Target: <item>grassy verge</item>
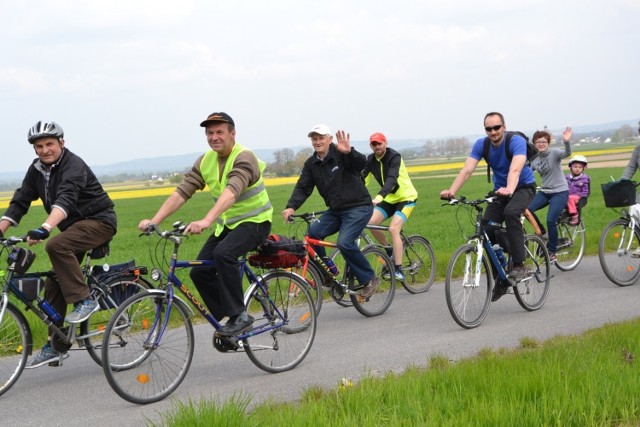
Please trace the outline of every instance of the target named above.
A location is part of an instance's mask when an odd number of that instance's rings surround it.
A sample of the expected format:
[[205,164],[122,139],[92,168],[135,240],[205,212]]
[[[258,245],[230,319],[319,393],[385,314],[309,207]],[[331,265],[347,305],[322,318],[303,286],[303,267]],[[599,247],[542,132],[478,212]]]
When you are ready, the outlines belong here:
[[271,426],[281,425],[382,426],[410,425],[473,426],[517,425],[524,426],[559,425],[594,426],[612,425],[621,426],[640,424],[640,368],[636,359],[640,351],[640,319],[612,325],[606,325],[578,336],[559,337],[543,342],[523,338],[517,350],[481,350],[476,357],[453,363],[440,356],[432,356],[428,361],[429,368],[411,367],[401,374],[388,374],[383,378],[365,378],[355,385],[345,382],[331,391],[312,387],[304,392],[300,401],[295,403],[263,403],[248,411],[252,400],[249,395],[237,396],[225,403],[207,401],[176,403],[171,410],[163,415],[161,424],[175,426],[233,425]]

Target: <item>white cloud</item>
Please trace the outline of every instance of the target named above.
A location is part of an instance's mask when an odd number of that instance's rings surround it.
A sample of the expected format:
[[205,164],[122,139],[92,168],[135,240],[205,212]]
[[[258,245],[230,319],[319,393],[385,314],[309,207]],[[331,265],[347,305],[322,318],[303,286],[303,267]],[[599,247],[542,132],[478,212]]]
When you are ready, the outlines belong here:
[[[80,144],[79,152],[99,163],[111,163],[123,151],[134,157],[147,157],[150,140],[156,155],[197,151],[205,147],[197,122],[212,110],[225,110],[236,117],[243,142],[250,146],[290,146],[304,144],[307,127],[318,121],[351,128],[354,138],[365,138],[373,127],[397,137],[423,138],[475,133],[485,111],[500,110],[519,127],[605,122],[637,115],[635,101],[638,95],[635,72],[640,64],[634,53],[640,30],[636,20],[640,2],[616,0],[605,4],[594,0],[459,1],[419,0],[396,3],[381,0],[302,3],[290,0],[228,2],[223,4],[202,0],[179,2],[142,0],[101,2],[54,0],[36,2],[0,0],[4,21],[0,31],[0,88],[3,94],[1,105],[13,115],[0,117],[0,124],[11,139],[22,140],[26,128],[41,117],[55,117]],[[110,135],[96,134],[93,130],[106,116],[115,132]],[[33,154],[20,147],[14,154],[28,159]],[[114,149],[98,151],[94,148],[106,145]]]

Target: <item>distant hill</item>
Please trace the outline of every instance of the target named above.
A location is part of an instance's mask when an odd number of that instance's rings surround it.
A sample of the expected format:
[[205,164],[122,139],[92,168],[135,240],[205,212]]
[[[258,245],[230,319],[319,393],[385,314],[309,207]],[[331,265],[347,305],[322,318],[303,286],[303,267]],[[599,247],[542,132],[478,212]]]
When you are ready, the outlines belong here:
[[[107,165],[90,165],[97,176],[112,176],[127,173],[146,173],[150,175],[171,172],[181,172],[187,170],[202,152],[197,153],[130,160]],[[585,125],[573,127],[576,134],[592,134],[596,133],[611,134],[624,125],[630,125],[635,129],[638,123],[637,119],[618,121],[595,125]],[[0,184],[5,189],[14,188],[19,185],[24,176],[24,172],[5,172],[0,174]],[[442,140],[450,137],[442,137],[436,138],[427,137],[420,139],[411,139],[393,140],[393,148],[400,150],[421,147],[427,139],[433,139]],[[284,147],[270,149],[257,149],[253,150],[259,158],[267,163],[274,162],[274,153]],[[364,153],[369,152],[368,141],[352,141],[352,145],[358,150]],[[473,140],[484,135],[477,134],[464,136]],[[289,147],[295,152],[309,145]],[[563,129],[549,129],[555,133],[560,133]]]

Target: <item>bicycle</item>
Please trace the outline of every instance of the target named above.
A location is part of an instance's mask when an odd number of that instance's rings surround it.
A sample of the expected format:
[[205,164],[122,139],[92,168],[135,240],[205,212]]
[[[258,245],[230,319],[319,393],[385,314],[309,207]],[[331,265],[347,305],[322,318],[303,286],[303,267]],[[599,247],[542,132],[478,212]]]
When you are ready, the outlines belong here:
[[[638,249],[640,245],[640,225],[636,215],[631,215],[630,211],[635,200],[635,189],[640,184],[632,181],[623,181],[616,183],[609,183],[625,186],[610,191],[603,183],[603,195],[605,199],[605,207],[616,208],[622,207],[619,218],[613,220],[605,226],[599,238],[598,249],[599,260],[605,276],[616,285],[623,287],[635,284],[640,276],[640,253]],[[624,196],[625,192],[630,194]]]
[[[307,280],[314,296],[317,312],[323,301],[323,287],[327,289],[331,298],[340,305],[345,306],[353,305],[358,312],[367,317],[382,315],[389,307],[394,297],[396,280],[393,274],[385,276],[385,272],[392,272],[394,268],[393,263],[384,250],[378,245],[368,245],[361,250],[381,282],[371,296],[364,298],[360,295],[360,290],[364,286],[358,283],[350,268],[344,261],[338,262],[336,257],[340,254],[336,243],[312,238],[305,232],[303,239],[308,255],[303,261],[302,266],[297,268],[298,273]],[[306,224],[306,229],[323,211],[298,214],[292,214],[289,218],[293,224],[297,218]],[[335,248],[332,258],[328,257],[324,259],[317,254],[314,245],[330,248]],[[347,301],[344,296],[350,296]]]
[[[492,196],[476,200],[468,200],[464,197],[449,200],[444,206],[469,206],[475,210],[475,228],[467,243],[455,250],[448,264],[445,279],[445,291],[447,306],[454,320],[462,327],[468,329],[478,327],[487,315],[491,304],[493,286],[507,286],[512,289],[519,304],[527,311],[534,311],[540,309],[546,301],[550,288],[550,262],[546,245],[538,235],[525,235],[525,249],[526,257],[524,262],[527,275],[523,280],[515,282],[508,278],[506,271],[511,269],[513,262],[510,255],[506,260],[499,244],[493,244],[487,234],[483,220],[483,204],[492,203],[496,197]],[[505,226],[496,225],[496,238],[500,232],[506,232]]]
[[[430,288],[434,281],[436,273],[436,262],[435,253],[428,239],[416,234],[407,236],[402,229],[400,233],[403,245],[403,257],[401,270],[405,279],[401,283],[404,288],[412,294],[427,292]],[[379,245],[379,243],[368,234],[363,232],[362,237],[367,245]],[[368,224],[365,229],[374,230],[389,231],[389,226]]]
[[[24,311],[30,311],[46,325],[51,327],[54,332],[51,342],[54,349],[60,353],[59,359],[48,364],[52,366],[62,366],[63,354],[70,350],[80,350],[85,349],[98,365],[102,365],[101,350],[104,327],[117,306],[128,297],[153,286],[140,275],[148,274],[146,267],[139,267],[133,262],[115,265],[91,266],[91,260],[100,258],[102,254],[98,254],[99,248],[87,252],[82,270],[89,287],[91,297],[99,302],[101,310],[92,314],[89,319],[79,324],[58,327],[53,324],[60,316],[47,301],[39,296],[46,278],[56,279],[54,271],[26,272],[35,258],[35,253],[16,245],[27,240],[26,236],[0,239],[0,253],[8,252],[8,271],[0,270],[3,283],[0,313],[0,396],[10,389],[19,378],[33,349],[33,338],[29,321],[23,312],[18,308],[18,304],[24,304]],[[75,341],[78,345],[77,349],[71,348]]]
[[[557,224],[558,235],[556,253],[557,258],[555,262],[556,267],[562,271],[570,271],[576,268],[580,263],[584,256],[586,245],[586,229],[580,214],[579,221],[577,224],[570,224],[571,217],[566,207],[561,212],[558,219]],[[541,228],[539,219],[535,214],[525,210],[525,217],[533,229],[533,233],[546,240]],[[579,205],[579,210],[586,205],[587,198],[583,198]]]
[[[104,337],[105,343],[113,339],[118,345],[103,346],[103,369],[109,385],[122,398],[132,403],[145,404],[160,401],[176,390],[187,374],[193,357],[194,337],[192,318],[195,314],[187,302],[214,328],[213,347],[220,352],[244,352],[258,368],[271,373],[287,371],[301,363],[311,348],[316,332],[316,314],[307,284],[302,277],[288,271],[272,270],[257,276],[251,269],[245,257],[239,258],[239,273],[251,283],[245,293],[245,308],[255,319],[252,328],[233,337],[222,336],[218,332],[222,325],[209,313],[205,307],[176,275],[178,269],[214,266],[214,260],[179,260],[178,253],[184,238],[183,232],[186,227],[180,222],[175,222],[171,231],[162,231],[152,224],[145,235],[158,235],[158,241],[155,248],[154,267],[150,276],[160,284],[157,288],[128,299],[121,305],[107,326]],[[186,298],[181,299],[176,289]]]

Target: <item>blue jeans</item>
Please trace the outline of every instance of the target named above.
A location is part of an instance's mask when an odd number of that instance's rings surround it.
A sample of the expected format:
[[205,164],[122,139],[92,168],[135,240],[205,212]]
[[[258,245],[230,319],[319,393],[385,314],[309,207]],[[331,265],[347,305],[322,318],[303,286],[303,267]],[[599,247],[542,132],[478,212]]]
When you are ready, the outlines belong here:
[[557,242],[558,238],[557,223],[559,217],[562,210],[566,207],[569,193],[565,191],[554,193],[545,193],[539,190],[534,197],[528,208],[532,213],[548,205],[549,207],[547,214],[546,222],[548,235],[548,242],[547,247],[549,252],[555,253],[557,249]]
[[[365,256],[362,253],[356,242],[370,219],[373,211],[373,205],[368,205],[339,210],[333,209],[329,209],[314,222],[309,227],[309,236],[316,239],[322,239],[339,231],[337,245],[345,260],[348,264],[359,283],[365,285],[376,275]],[[314,247],[320,256],[325,256],[326,254],[324,247]]]

